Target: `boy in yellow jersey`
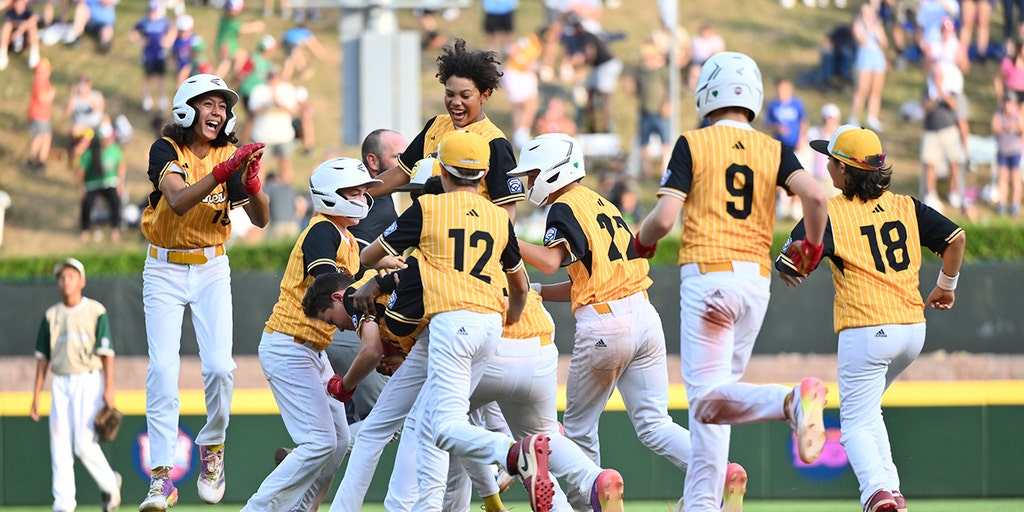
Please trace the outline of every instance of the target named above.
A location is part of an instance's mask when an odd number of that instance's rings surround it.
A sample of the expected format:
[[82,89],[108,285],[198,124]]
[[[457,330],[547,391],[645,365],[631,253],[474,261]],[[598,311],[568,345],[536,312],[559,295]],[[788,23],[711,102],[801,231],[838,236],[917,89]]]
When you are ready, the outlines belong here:
[[143,274],[143,299],[149,359],[146,383],[146,416],[151,476],[149,489],[138,509],[143,512],[162,512],[175,505],[179,496],[172,482],[180,474],[174,469],[180,407],[178,392],[181,326],[186,305],[192,314],[201,361],[208,421],[196,436],[201,462],[197,485],[198,496],[206,503],[218,503],[225,493],[224,446],[230,415],[235,364],[232,358],[233,334],[229,259],[225,256],[224,245],[231,235],[230,209],[242,207],[253,225],[264,227],[269,221],[269,201],[262,189],[259,174],[263,143],[251,143],[236,149],[234,106],[239,97],[216,75],[200,74],[186,79],[174,96],[171,120],[149,150],[148,176],[153,188],[142,216],[141,230],[149,244]]
[[[889,192],[892,171],[877,135],[870,130],[849,125],[839,127],[830,140],[814,140],[810,147],[828,157],[827,169],[839,194],[828,201],[828,222],[825,229],[823,255],[830,260],[835,293],[834,326],[838,336],[838,375],[842,442],[860,486],[860,501],[864,510],[872,512],[906,512],[906,502],[899,490],[900,481],[892,456],[881,408],[882,394],[919,355],[925,340],[925,307],[948,311],[952,306],[967,239],[963,230],[943,215],[914,198]],[[922,246],[926,247],[943,258],[935,288],[923,302],[918,288]],[[775,269],[788,286],[798,286],[805,276],[784,253],[775,260]],[[793,229],[790,240],[802,238],[806,228],[802,221]]]
[[446,134],[458,130],[473,132],[485,138],[490,152],[487,175],[481,180],[480,193],[507,211],[511,219],[515,221],[516,203],[524,198],[521,180],[506,175],[516,164],[512,145],[502,132],[487,116],[482,108],[501,83],[500,63],[496,52],[468,49],[465,40],[456,38],[451,45],[444,47],[437,58],[438,70],[436,76],[444,87],[444,102],[447,113],[430,119],[401,155],[397,166],[377,176],[385,183],[370,193],[375,196],[391,193],[395,189],[410,182],[415,165],[420,159],[436,155],[439,143]]
[[725,483],[726,506],[739,505],[746,482],[746,474],[738,475],[728,461],[730,425],[773,420],[788,420],[797,432],[798,452],[803,462],[815,462],[824,446],[825,434],[822,418],[826,389],[818,378],[806,378],[792,390],[777,384],[757,385],[740,382],[768,307],[770,276],[770,247],[775,214],[775,191],[777,186],[800,197],[806,221],[806,239],[795,242],[791,250],[800,255],[802,265],[811,266],[819,260],[826,216],[825,193],[810,174],[803,170],[792,149],[750,126],[763,104],[763,85],[758,65],[747,55],[727,51],[711,57],[703,64],[695,95],[698,117],[710,121],[708,127],[684,132],[677,140],[657,194],[659,199],[634,239],[638,254],[650,258],[658,240],[668,234],[682,211],[684,215],[680,256],[680,350],[683,377],[689,402],[689,427],[693,449],[685,479],[684,498],[676,505],[687,512],[720,510]]
[[[529,495],[532,510],[549,511],[554,488],[548,473],[548,436],[535,434],[515,443],[508,436],[471,425],[466,416],[471,395],[499,341],[503,325],[517,322],[525,307],[529,288],[509,214],[479,195],[479,184],[487,172],[490,153],[486,138],[474,133],[458,131],[447,134],[439,144],[439,160],[444,171],[441,178],[445,194],[420,196],[382,235],[360,253],[364,264],[375,266],[385,255],[399,255],[409,247],[419,247],[420,274],[423,285],[424,316],[430,321],[429,333],[428,372],[423,389],[430,393],[419,398],[421,414],[417,430],[422,448],[433,444],[451,454],[485,464],[502,463],[511,473],[520,475]],[[432,457],[418,460],[422,472],[447,473],[447,457]],[[444,489],[420,487],[419,503],[440,505]]]
[[[575,343],[568,376],[566,406],[563,421],[566,435],[580,446],[595,463],[600,460],[598,429],[599,418],[613,390],[618,387],[639,438],[646,446],[684,471],[691,451],[688,431],[672,421],[668,413],[668,388],[665,342],[660,316],[648,299],[646,291],[650,284],[648,261],[638,256],[633,246],[633,235],[618,209],[609,201],[580,183],[586,174],[581,146],[575,139],[565,134],[545,134],[528,141],[520,152],[520,165],[510,174],[528,177],[528,201],[538,207],[549,206],[543,246],[520,242],[523,260],[550,275],[565,266],[571,282],[541,287],[546,300],[570,300],[576,323]],[[597,511],[616,496],[597,496],[587,488],[570,489],[569,500],[579,509],[590,500]]]
[[336,375],[323,349],[331,342],[334,326],[307,317],[303,312],[301,301],[306,289],[316,276],[328,273],[342,273],[355,277],[361,276],[358,243],[346,228],[359,222],[369,210],[367,188],[380,183],[371,177],[360,160],[349,158],[334,158],[321,163],[310,176],[310,193],[316,214],[298,238],[291,253],[281,281],[279,298],[266,325],[258,350],[261,365],[279,408],[288,432],[297,446],[267,477],[242,510],[291,510],[308,508],[323,486],[328,486],[343,459],[349,444],[349,432],[343,403],[333,399],[324,391],[330,378]]

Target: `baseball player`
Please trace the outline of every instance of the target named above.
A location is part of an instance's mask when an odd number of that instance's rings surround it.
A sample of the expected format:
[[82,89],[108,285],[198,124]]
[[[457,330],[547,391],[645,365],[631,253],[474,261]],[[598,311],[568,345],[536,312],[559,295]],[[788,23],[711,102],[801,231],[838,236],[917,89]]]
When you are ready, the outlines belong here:
[[501,73],[497,54],[492,51],[469,51],[464,40],[456,38],[450,46],[444,46],[437,60],[438,68],[437,76],[445,89],[444,102],[448,114],[431,118],[399,158],[398,165],[379,175],[384,184],[370,192],[375,196],[386,194],[410,182],[415,165],[419,160],[436,154],[440,140],[449,132],[463,130],[478,134],[485,138],[490,149],[489,166],[490,170],[481,182],[480,193],[507,211],[514,223],[516,212],[515,204],[524,198],[522,184],[519,179],[507,176],[507,172],[516,166],[515,154],[511,144],[500,129],[489,120],[483,109],[485,103],[500,85]]
[[[402,135],[392,130],[380,129],[369,133],[364,140],[361,148],[362,160],[371,177],[376,177],[379,173],[396,165],[398,157],[408,144]],[[386,194],[376,198],[366,217],[349,230],[362,248],[382,233],[397,217],[396,209],[391,196]],[[351,400],[346,403],[347,417],[350,426],[354,432],[359,425],[352,426],[364,420],[374,405],[387,380],[386,376],[376,373],[372,373],[362,380]],[[334,333],[332,343],[327,349],[327,354],[333,367],[340,369],[349,367],[361,349],[362,344],[358,336],[352,331],[338,329]]]
[[361,276],[357,241],[346,229],[364,217],[369,209],[367,189],[381,182],[370,177],[361,161],[350,158],[334,158],[319,164],[310,176],[310,194],[316,214],[296,241],[281,281],[279,298],[266,324],[258,350],[261,365],[289,433],[296,446],[266,478],[242,510],[292,510],[302,502],[314,500],[324,485],[328,487],[350,444],[348,427],[343,403],[332,399],[325,390],[335,373],[323,350],[331,343],[334,327],[306,316],[301,303],[305,291],[316,276],[328,273],[341,273],[355,277]]
[[[835,290],[834,327],[838,335],[838,380],[840,397],[841,439],[860,486],[860,502],[866,512],[907,511],[881,411],[882,394],[921,352],[925,338],[925,306],[945,311],[952,308],[966,241],[965,232],[949,219],[914,198],[889,192],[892,171],[877,135],[871,130],[846,124],[837,129],[830,140],[813,140],[809,146],[828,157],[827,170],[841,194],[828,200],[828,222],[825,228],[823,255],[829,258]],[[936,285],[924,302],[918,292],[922,245],[943,258]],[[775,269],[788,286],[798,286],[806,275],[784,253],[775,260]],[[802,221],[793,229],[790,240],[802,239],[806,228]]]
[[[632,234],[618,209],[612,203],[581,184],[585,171],[582,149],[576,139],[564,134],[545,134],[530,140],[520,152],[520,164],[509,175],[528,177],[528,201],[538,207],[549,206],[543,247],[520,241],[523,260],[549,275],[565,265],[571,281],[569,294],[576,323],[575,344],[568,374],[566,405],[563,420],[566,435],[580,446],[594,462],[600,463],[598,420],[614,388],[618,386],[640,441],[685,472],[691,450],[689,433],[668,416],[668,385],[664,336],[659,315],[647,298],[646,290],[651,283],[648,262],[636,254],[632,244]],[[570,500],[578,511],[587,507],[587,488],[570,489]],[[565,289],[565,284],[540,287],[548,297],[558,288]]]
[[77,504],[73,458],[75,454],[100,487],[103,512],[115,512],[121,503],[121,476],[112,469],[98,443],[93,424],[96,413],[105,405],[114,407],[114,355],[109,322],[105,308],[101,303],[83,296],[86,278],[83,264],[77,259],[69,258],[56,265],[53,270],[63,301],[47,309],[42,320],[36,344],[36,373],[30,415],[34,421],[39,421],[39,400],[48,369],[52,368],[54,374],[49,422],[52,477],[53,511],[74,510]]
[[[386,255],[397,255],[413,245],[421,250],[420,271],[423,287],[424,317],[430,320],[429,336],[428,373],[424,388],[432,390],[423,403],[418,429],[420,446],[433,444],[449,453],[485,464],[499,463],[522,478],[534,511],[550,511],[553,485],[548,474],[549,438],[545,435],[532,435],[514,443],[510,437],[468,423],[469,398],[496,347],[504,323],[511,324],[518,321],[526,303],[529,288],[512,225],[507,213],[479,195],[479,184],[487,172],[490,152],[486,139],[474,133],[458,131],[447,134],[439,144],[444,194],[420,196],[384,233],[360,254],[364,265],[375,266]],[[419,500],[423,506],[439,507],[442,497],[434,489],[421,486]]]
[[149,354],[146,407],[152,477],[147,496],[139,507],[141,512],[161,512],[177,503],[177,491],[167,473],[174,463],[179,413],[178,389],[181,322],[186,305],[190,308],[199,345],[208,421],[196,437],[202,463],[197,485],[200,498],[207,503],[218,503],[224,495],[224,441],[229,418],[233,388],[232,329],[230,269],[223,245],[231,235],[230,209],[242,206],[253,225],[263,227],[269,222],[269,203],[259,176],[263,144],[255,143],[236,148],[234,107],[239,97],[216,75],[202,74],[188,78],[173,97],[172,122],[163,128],[163,137],[151,145],[148,172],[153,188],[142,216],[141,229],[149,244],[143,275],[143,299]]
[[818,378],[806,378],[792,390],[780,385],[758,385],[740,382],[769,303],[770,247],[774,220],[776,185],[800,197],[805,216],[806,238],[792,244],[806,265],[819,260],[826,216],[825,193],[810,174],[803,170],[791,148],[750,126],[763,104],[763,85],[757,64],[747,55],[727,51],[710,57],[703,65],[695,93],[698,116],[711,122],[708,127],[684,132],[677,141],[657,194],[659,199],[633,241],[639,256],[652,257],[658,239],[668,234],[685,206],[680,255],[681,356],[682,372],[689,402],[689,427],[693,449],[685,478],[684,497],[676,506],[688,512],[719,510],[724,492],[730,501],[741,499],[747,475],[737,475],[727,463],[731,425],[769,420],[788,420],[797,432],[799,456],[806,463],[817,460],[826,438],[822,418],[826,389]]

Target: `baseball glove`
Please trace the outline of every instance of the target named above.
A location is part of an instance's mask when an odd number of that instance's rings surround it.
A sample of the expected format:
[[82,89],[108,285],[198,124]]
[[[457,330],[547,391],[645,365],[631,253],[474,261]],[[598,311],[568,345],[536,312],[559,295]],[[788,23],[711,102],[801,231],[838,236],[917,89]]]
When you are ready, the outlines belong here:
[[123,419],[123,413],[115,408],[104,406],[96,415],[94,422],[95,431],[100,441],[113,441],[117,435]]

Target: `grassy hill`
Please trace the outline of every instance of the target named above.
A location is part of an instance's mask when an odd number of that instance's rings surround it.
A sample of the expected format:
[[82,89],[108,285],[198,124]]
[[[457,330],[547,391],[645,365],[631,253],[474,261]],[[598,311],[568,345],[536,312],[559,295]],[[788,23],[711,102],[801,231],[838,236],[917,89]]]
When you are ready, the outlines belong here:
[[[52,159],[43,176],[28,174],[22,167],[28,145],[26,110],[32,76],[26,65],[26,54],[12,55],[10,66],[0,74],[0,189],[10,193],[14,206],[7,211],[0,261],[5,257],[50,256],[96,251],[139,250],[135,236],[128,235],[120,248],[100,243],[78,241],[78,191],[65,158],[70,123],[63,109],[75,77],[86,72],[106,98],[107,110],[112,117],[124,112],[135,126],[135,136],[126,149],[129,166],[127,183],[132,202],[138,203],[150,189],[145,173],[148,148],[154,138],[150,118],[142,111],[140,87],[143,79],[138,50],[126,36],[132,26],[144,13],[146,2],[129,0],[119,3],[115,45],[108,55],[99,55],[91,38],[76,46],[44,46],[42,54],[53,62],[53,82],[57,91],[53,119],[55,140]],[[714,3],[680,2],[680,25],[693,34],[701,23],[711,22],[724,37],[729,49],[746,52],[757,58],[765,77],[767,98],[774,96],[772,84],[777,76],[795,77],[817,65],[819,41],[832,26],[853,19],[854,7],[816,9],[800,5],[788,11],[772,1],[722,0]],[[308,88],[315,108],[316,148],[311,154],[295,153],[296,182],[301,184],[313,167],[331,151],[358,157],[358,148],[341,145],[340,77],[341,54],[338,43],[338,11],[325,8],[310,26],[329,51],[328,59],[315,63],[312,72],[294,81]],[[924,82],[923,71],[914,67],[888,74],[883,110],[884,142],[896,165],[897,191],[916,193],[918,174],[917,151],[921,128],[919,123],[904,123],[897,114],[900,103],[918,96]],[[658,23],[656,0],[631,0],[615,10],[605,10],[602,23],[606,30],[623,32],[627,36],[610,47],[626,64],[625,74],[637,64],[639,44]],[[997,65],[975,65],[966,80],[973,107],[972,132],[986,134],[994,100],[991,86]],[[474,46],[483,46],[482,15],[477,4],[452,20],[440,20],[442,33],[464,37]],[[442,90],[434,77],[436,52],[422,54],[423,118],[443,111]],[[625,142],[635,134],[636,102],[621,88],[615,97],[615,126]],[[814,122],[823,103],[836,102],[847,115],[853,91],[823,93],[814,89],[797,89],[797,93],[805,102]],[[190,2],[188,10],[196,19],[196,32],[212,43],[220,11]],[[516,18],[518,34],[538,29],[544,20],[539,0],[523,1]],[[500,89],[486,109],[498,125],[511,134],[509,105]],[[697,123],[691,93],[682,92],[682,128]],[[276,17],[266,19],[267,32],[279,38],[291,23]],[[242,16],[249,21],[262,18],[262,2],[251,2]],[[398,17],[402,29],[415,30],[419,27],[410,13],[402,11]],[[259,34],[242,35],[242,48],[255,48]],[[653,203],[653,185],[647,183],[641,191],[642,202]],[[986,173],[969,178],[976,182],[988,178]],[[1002,34],[994,21],[992,34]]]

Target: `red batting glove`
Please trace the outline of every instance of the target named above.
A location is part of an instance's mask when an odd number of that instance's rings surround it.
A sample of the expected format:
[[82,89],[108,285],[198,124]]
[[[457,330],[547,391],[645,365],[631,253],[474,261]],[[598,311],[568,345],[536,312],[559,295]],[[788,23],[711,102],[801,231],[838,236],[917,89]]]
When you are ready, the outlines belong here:
[[823,252],[823,243],[815,245],[807,242],[806,239],[791,243],[786,253],[795,266],[799,273],[806,276],[818,266]]
[[657,242],[649,246],[643,245],[640,241],[638,236],[634,236],[633,241],[633,246],[637,253],[640,257],[649,259],[654,256],[657,246]]
[[342,377],[338,375],[334,375],[329,380],[327,387],[328,394],[329,394],[336,399],[342,402],[348,402],[352,397],[355,391],[355,387],[350,391],[346,391],[344,385]]
[[211,171],[218,183],[224,183],[233,175],[241,169],[243,165],[250,156],[257,151],[265,147],[265,143],[249,143],[237,149],[234,154],[225,161],[215,166]]
[[247,168],[243,183],[243,188],[247,195],[251,196],[260,192],[262,186],[260,177],[259,176],[262,152],[258,152],[253,156],[248,159],[246,166]]

